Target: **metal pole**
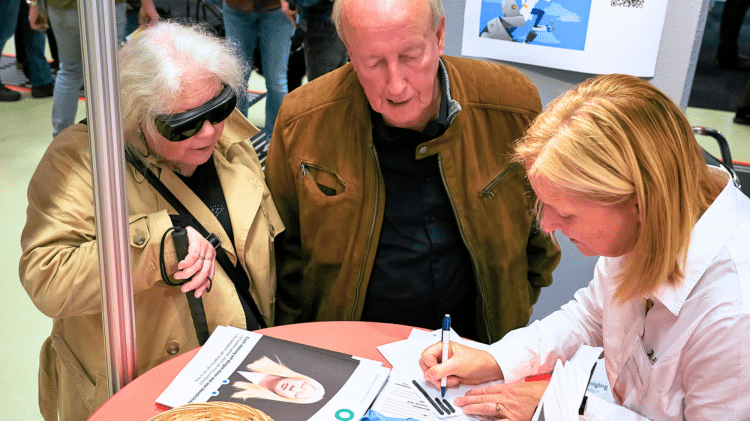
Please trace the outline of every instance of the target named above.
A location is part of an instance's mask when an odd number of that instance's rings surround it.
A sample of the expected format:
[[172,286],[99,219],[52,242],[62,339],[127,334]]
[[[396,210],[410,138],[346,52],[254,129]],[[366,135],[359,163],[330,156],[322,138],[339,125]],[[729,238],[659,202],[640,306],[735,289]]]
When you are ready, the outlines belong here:
[[96,213],[97,236],[102,297],[102,310],[110,396],[137,376],[137,356],[130,263],[129,233],[124,165],[124,137],[121,124],[119,97],[119,75],[117,63],[117,53],[118,47],[114,1],[90,0],[79,0],[78,4],[85,75],[86,104],[92,161],[92,172]]

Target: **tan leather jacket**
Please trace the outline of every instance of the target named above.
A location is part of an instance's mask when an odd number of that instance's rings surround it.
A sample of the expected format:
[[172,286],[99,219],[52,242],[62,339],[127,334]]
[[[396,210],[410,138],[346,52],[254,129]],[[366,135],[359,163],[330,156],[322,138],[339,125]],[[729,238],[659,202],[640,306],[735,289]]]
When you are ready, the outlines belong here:
[[[277,324],[320,320],[358,320],[361,316],[384,213],[384,185],[374,147],[367,98],[350,64],[293,91],[287,96],[279,112],[266,163],[268,185],[287,230],[277,243],[279,278]],[[522,167],[508,162],[512,142],[518,139],[542,107],[535,87],[523,74],[508,67],[475,60],[444,57],[452,99],[458,101],[462,108],[444,135],[415,148],[416,159],[437,153],[441,173],[456,215],[460,231],[472,259],[481,313],[477,315],[478,330],[485,341],[496,341],[511,329],[525,326],[542,287],[550,285],[552,272],[559,260],[560,252],[554,238],[537,231],[530,210],[535,200]]]
[[[27,220],[21,239],[23,252],[20,264],[20,280],[35,305],[45,314],[54,319],[52,333],[42,347],[39,378],[40,408],[45,420],[55,420],[58,407],[61,420],[84,420],[107,399],[106,364],[102,323],[102,307],[87,126],[78,123],[62,132],[52,141],[29,184]],[[219,222],[212,213],[172,171],[159,169],[154,160],[146,160],[162,181],[204,226],[208,231],[217,234],[232,263],[239,261],[251,281],[250,291],[268,325],[274,324],[275,281],[274,236],[284,228],[270,197],[256,153],[248,140],[257,130],[236,110],[228,119],[213,156],[232,221],[236,251]],[[125,170],[130,228],[130,250],[134,300],[138,372],[142,373],[162,362],[199,346],[185,296],[178,288],[162,282],[159,267],[159,246],[162,235],[172,224],[168,214],[176,213],[139,172],[127,165]],[[212,289],[203,299],[209,330],[220,324],[245,328],[245,316],[233,284],[217,263]],[[165,255],[169,274],[176,272],[176,258],[170,236],[166,236]]]

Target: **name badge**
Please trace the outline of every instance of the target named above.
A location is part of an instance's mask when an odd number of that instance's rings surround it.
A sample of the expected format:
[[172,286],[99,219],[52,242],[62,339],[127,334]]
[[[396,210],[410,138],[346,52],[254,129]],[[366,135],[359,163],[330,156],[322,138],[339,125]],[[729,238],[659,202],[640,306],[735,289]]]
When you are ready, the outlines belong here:
[[652,369],[652,362],[649,355],[654,353],[647,351],[642,339],[638,336],[636,345],[634,352],[629,361],[629,369],[633,372],[635,379],[639,382],[638,387],[641,392],[645,392],[648,388],[650,376]]

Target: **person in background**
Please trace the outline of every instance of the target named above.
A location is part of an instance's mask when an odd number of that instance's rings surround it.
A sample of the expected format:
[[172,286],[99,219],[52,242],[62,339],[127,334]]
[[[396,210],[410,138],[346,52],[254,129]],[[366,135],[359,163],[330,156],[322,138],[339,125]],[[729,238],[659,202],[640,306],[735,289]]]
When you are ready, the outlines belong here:
[[[50,96],[54,81],[52,76],[51,69],[44,56],[45,46],[45,36],[39,32],[28,31],[28,39],[23,39],[26,51],[26,60],[29,65],[29,77],[32,87],[31,92],[33,97],[38,98]],[[4,47],[7,41],[16,32],[21,2],[25,0],[3,0],[0,4],[0,52]],[[21,93],[10,89],[0,82],[0,102],[7,102],[18,101],[21,97]]]
[[727,0],[724,4],[721,19],[719,38],[719,42],[714,63],[718,67],[733,70],[738,70],[745,71],[750,70],[750,58],[740,55],[738,43],[740,32],[745,16],[750,5],[750,0]]
[[[32,29],[27,18],[30,5],[38,2],[35,0],[30,0],[28,3],[25,1],[20,2],[16,32],[16,37],[21,36],[23,49],[23,70],[31,85],[31,96],[35,98],[40,98],[51,97],[53,94],[54,82],[51,65],[47,61],[45,53],[47,38],[44,34],[48,32],[49,26],[43,26],[37,31]],[[49,39],[52,45],[53,40]]]
[[[21,8],[19,12],[19,18],[14,41],[16,52],[16,66],[19,70],[23,70],[24,74],[28,77],[30,72],[28,63],[26,60],[26,53],[24,43],[24,37],[20,37],[20,27],[22,23],[27,27],[22,30],[33,31],[28,20],[29,4],[28,2],[21,2]],[[48,62],[54,74],[59,70],[59,60],[56,41],[53,30],[47,24],[45,33],[47,40],[47,47],[48,45],[51,61]],[[46,51],[42,53],[47,54]]]
[[[529,420],[549,382],[522,382],[525,376],[551,372],[557,360],[568,361],[583,344],[603,348],[606,372],[615,402],[653,421],[750,420],[750,289],[750,200],[733,184],[727,172],[707,165],[687,119],[668,97],[644,80],[628,75],[606,75],[590,79],[557,99],[533,122],[523,139],[516,145],[515,161],[524,166],[538,199],[537,215],[545,232],[559,231],[572,241],[584,255],[600,255],[592,281],[559,310],[529,326],[509,333],[486,352],[450,343],[449,360],[440,362],[442,343],[424,350],[420,362],[426,379],[437,385],[444,376],[449,386],[504,379],[505,384],[474,389],[454,402],[468,414],[482,414],[513,420]],[[596,413],[585,412],[586,419],[600,419]],[[614,404],[601,400],[600,411]]]
[[[13,36],[17,22],[20,0],[4,0],[0,2],[0,47],[4,49],[5,44],[10,37]],[[0,101],[5,102],[19,101],[21,97],[21,93],[8,88],[0,81]]]
[[[279,108],[288,91],[287,74],[288,62],[291,46],[291,38],[294,32],[293,18],[282,11],[280,0],[223,0],[223,20],[226,33],[226,37],[239,45],[244,59],[252,66],[253,54],[256,44],[259,43],[262,68],[266,86],[265,125],[263,132],[270,138]],[[245,94],[236,107],[247,117],[249,102]],[[246,83],[250,76],[249,71],[245,76]]]
[[322,320],[361,320],[404,324],[433,329],[440,327],[444,314],[451,313],[454,328],[461,336],[493,342],[509,331],[526,325],[542,287],[550,285],[560,252],[555,240],[539,231],[531,212],[534,200],[522,166],[508,160],[513,143],[542,108],[537,90],[525,76],[511,68],[481,61],[443,56],[445,19],[441,0],[336,0],[332,16],[352,62],[292,91],[282,105],[266,162],[267,181],[287,230],[277,242],[279,277],[277,322],[281,324]]
[[[52,115],[53,137],[75,122],[81,90],[84,85],[83,63],[81,41],[81,30],[76,0],[46,0],[46,16],[36,1],[29,4],[29,19],[32,29],[39,31],[44,29],[47,25],[51,25],[56,38],[60,63],[60,68],[56,76],[53,97]],[[126,5],[124,0],[115,0],[115,5],[117,24],[117,35],[120,43],[124,42],[127,22],[126,15]],[[152,0],[141,0],[141,8],[139,12],[139,23],[145,25],[157,21],[159,17]]]
[[[745,71],[750,70],[750,58],[740,55],[738,41],[745,16],[750,5],[750,0],[727,0],[723,5],[723,10],[721,18],[720,33],[719,43],[714,63],[718,67],[733,70]],[[745,80],[740,102],[735,109],[735,114],[732,122],[737,124],[750,125],[750,73]]]
[[741,97],[740,102],[735,109],[735,113],[733,118],[733,122],[737,124],[750,125],[750,73],[746,76]]
[[298,29],[304,34],[302,38],[307,78],[309,82],[322,75],[338,68],[347,63],[349,59],[346,47],[339,37],[331,17],[333,6],[333,0],[281,0],[282,4],[287,3],[286,7],[296,11]]
[[[274,324],[275,268],[273,237],[284,229],[264,181],[261,165],[249,139],[258,132],[234,107],[237,97],[246,94],[243,63],[231,44],[200,27],[160,21],[134,37],[119,50],[120,99],[126,151],[155,175],[192,215],[179,214],[132,163],[125,170],[129,220],[131,268],[138,367],[140,374],[199,345],[185,293],[202,298],[209,333],[221,324],[250,330]],[[26,224],[21,239],[20,280],[35,305],[53,320],[52,333],[43,345],[40,358],[39,401],[44,420],[85,420],[108,398],[107,363],[102,318],[101,282],[98,270],[97,236],[87,124],[74,124],[53,139],[30,181]],[[186,227],[189,243],[187,256],[178,263],[170,231],[175,227]],[[196,221],[212,234],[205,238],[194,228]],[[216,264],[220,253],[228,258],[230,265]],[[221,243],[208,242],[215,236]]]

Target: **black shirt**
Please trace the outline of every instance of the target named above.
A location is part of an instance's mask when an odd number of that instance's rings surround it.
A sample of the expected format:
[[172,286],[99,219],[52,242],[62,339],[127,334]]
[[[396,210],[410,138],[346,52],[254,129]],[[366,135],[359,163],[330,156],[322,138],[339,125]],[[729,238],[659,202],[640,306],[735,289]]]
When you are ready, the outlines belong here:
[[455,215],[441,176],[437,154],[417,160],[415,151],[420,144],[439,137],[448,128],[448,95],[443,89],[438,119],[431,122],[422,133],[407,129],[386,126],[381,115],[371,110],[374,143],[385,184],[385,212],[381,234],[362,315],[362,320],[403,324],[431,329],[439,329],[444,314],[451,314],[454,329],[463,337],[478,339],[476,324],[476,291],[471,261],[458,228]]

